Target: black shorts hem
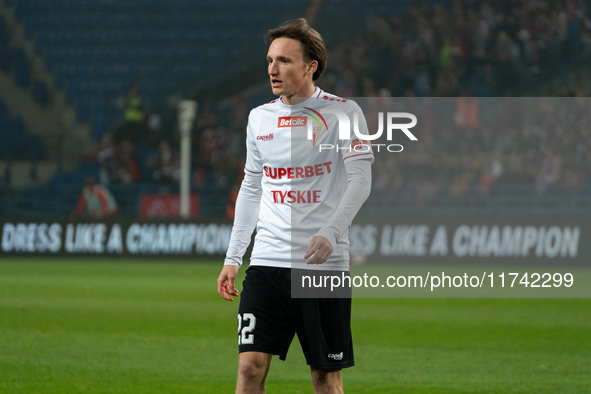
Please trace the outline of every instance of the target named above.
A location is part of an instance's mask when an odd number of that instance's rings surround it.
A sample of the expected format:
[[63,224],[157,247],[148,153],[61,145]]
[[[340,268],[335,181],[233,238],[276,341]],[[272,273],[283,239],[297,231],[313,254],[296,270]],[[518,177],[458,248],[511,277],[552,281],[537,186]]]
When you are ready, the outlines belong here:
[[243,349],[239,347],[239,355],[240,353],[253,352],[258,352],[267,354],[271,354],[275,356],[279,356],[279,358],[283,361],[285,361],[287,353],[262,347],[250,347],[247,349]]
[[353,367],[356,363],[352,361],[353,362],[348,362],[340,364],[325,365],[321,364],[307,364],[311,367],[322,370],[338,370]]

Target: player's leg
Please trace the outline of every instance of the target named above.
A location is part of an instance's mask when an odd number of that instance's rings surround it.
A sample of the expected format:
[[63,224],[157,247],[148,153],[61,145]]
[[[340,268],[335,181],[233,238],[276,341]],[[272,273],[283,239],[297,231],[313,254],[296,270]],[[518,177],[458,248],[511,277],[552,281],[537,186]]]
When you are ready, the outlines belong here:
[[350,327],[351,305],[351,298],[341,298],[337,299],[323,298],[315,299],[310,298],[294,300],[300,317],[296,331],[305,356],[311,370],[312,381],[315,393],[343,393],[342,376],[342,369],[350,367],[354,365],[353,347]]
[[326,370],[310,367],[311,371],[312,382],[315,394],[343,394],[342,377],[342,370]]
[[265,381],[270,365],[272,355],[278,355],[284,361],[295,332],[291,318],[291,300],[289,296],[289,279],[287,269],[252,266],[246,272],[246,277],[243,283],[238,313],[238,340],[240,357],[239,362],[237,393],[265,393]]
[[245,352],[240,353],[239,362],[238,377],[236,393],[239,394],[254,394],[265,393],[265,380],[269,370],[272,356],[272,354],[270,354],[259,352]]

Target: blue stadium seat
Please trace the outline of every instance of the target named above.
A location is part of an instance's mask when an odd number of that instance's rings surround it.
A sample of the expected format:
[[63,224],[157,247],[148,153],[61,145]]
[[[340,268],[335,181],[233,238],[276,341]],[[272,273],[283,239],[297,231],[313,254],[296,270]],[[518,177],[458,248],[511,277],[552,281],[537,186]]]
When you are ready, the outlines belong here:
[[76,172],[80,174],[85,178],[89,176],[93,176],[97,181],[99,177],[100,167],[97,163],[93,162],[81,162],[78,167],[76,171]]
[[104,116],[100,116],[100,117],[95,114],[92,121],[91,122],[91,136],[94,140],[99,141],[107,131],[107,126],[106,121]]
[[88,106],[83,103],[78,103],[76,106],[76,118],[78,122],[82,122],[84,123],[89,121],[90,117],[90,110]]
[[45,147],[39,135],[26,135],[24,139],[25,145],[26,158],[33,160],[39,160],[45,158]]
[[20,160],[28,158],[26,147],[26,135],[22,134],[17,134],[13,133],[8,135],[8,148],[10,151],[10,155],[12,159]]
[[27,10],[29,1],[27,0],[21,0],[16,3],[15,13],[16,17],[22,20],[25,16],[27,14]]
[[12,64],[12,52],[8,45],[4,45],[0,43],[0,67],[4,70],[9,70]]
[[17,115],[9,119],[9,131],[14,135],[24,135],[25,133],[25,126],[22,117]]
[[28,63],[26,56],[22,48],[18,48],[13,50],[14,62],[13,71],[15,80],[19,86],[25,87],[29,85],[30,79],[30,75]]
[[49,89],[48,89],[47,85],[44,81],[38,80],[36,80],[33,85],[33,94],[35,101],[36,101],[41,104],[45,104],[49,103],[50,99]]
[[78,86],[70,81],[65,90],[66,93],[65,98],[65,102],[68,104],[73,104],[77,101],[78,97]]
[[82,185],[85,179],[85,174],[77,171],[73,173],[59,172],[58,170],[52,177],[48,183],[51,184],[63,186],[68,185]]
[[8,31],[6,23],[4,18],[3,15],[0,15],[0,45],[4,44],[8,45]]
[[0,97],[0,119],[3,119],[7,114],[6,108],[3,100]]

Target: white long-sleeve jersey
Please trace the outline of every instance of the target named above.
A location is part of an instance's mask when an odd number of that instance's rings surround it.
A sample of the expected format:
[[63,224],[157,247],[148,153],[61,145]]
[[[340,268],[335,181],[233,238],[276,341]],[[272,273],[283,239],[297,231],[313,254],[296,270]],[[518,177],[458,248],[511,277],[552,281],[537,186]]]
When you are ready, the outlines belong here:
[[[247,131],[247,158],[245,166],[245,176],[236,205],[235,220],[225,264],[240,265],[255,225],[257,230],[250,264],[289,268],[336,270],[346,269],[349,264],[349,252],[348,229],[353,218],[368,195],[371,182],[370,166],[374,157],[369,144],[357,138],[353,131],[355,112],[357,116],[359,131],[363,134],[368,135],[365,119],[358,105],[354,101],[340,99],[317,88],[313,96],[299,104],[286,105],[279,99],[253,109],[249,116]],[[328,239],[334,250],[328,261],[320,265],[306,265],[304,257],[311,238],[317,234]],[[350,127],[347,138],[339,139],[339,119],[329,110],[339,110],[350,118]]]

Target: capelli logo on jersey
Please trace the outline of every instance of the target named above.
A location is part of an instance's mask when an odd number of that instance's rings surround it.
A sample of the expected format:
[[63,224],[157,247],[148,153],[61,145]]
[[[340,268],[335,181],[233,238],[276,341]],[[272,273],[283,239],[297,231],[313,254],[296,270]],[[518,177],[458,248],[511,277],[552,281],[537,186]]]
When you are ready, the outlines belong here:
[[278,123],[277,127],[281,128],[284,127],[303,127],[307,126],[307,117],[305,116],[287,116],[285,117],[279,117],[278,119]]
[[267,135],[261,135],[256,137],[257,140],[262,141],[269,141],[273,140],[274,134],[275,133],[271,133]]

